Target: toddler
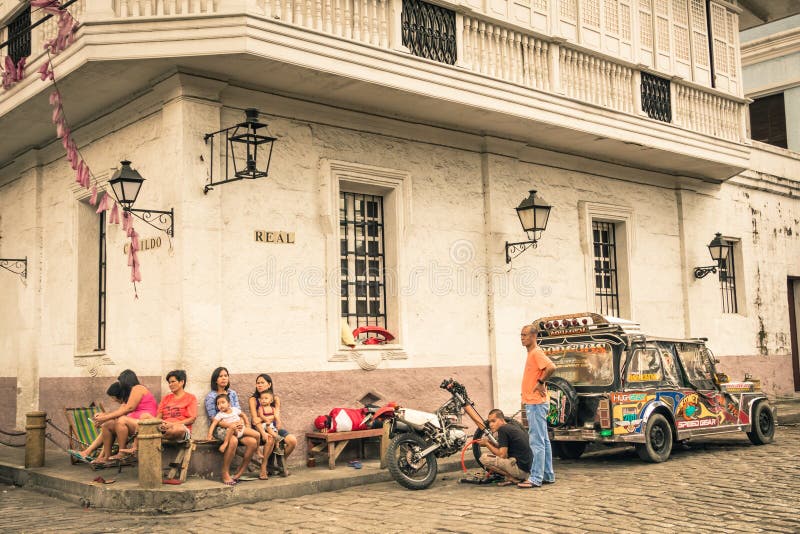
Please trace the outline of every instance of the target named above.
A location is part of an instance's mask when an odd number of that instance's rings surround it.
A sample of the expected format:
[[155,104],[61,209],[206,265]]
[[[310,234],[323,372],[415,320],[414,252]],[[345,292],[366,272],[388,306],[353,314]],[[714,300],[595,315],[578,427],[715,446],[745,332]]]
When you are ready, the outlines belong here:
[[214,417],[208,432],[208,440],[214,439],[214,432],[218,425],[224,424],[225,432],[222,444],[219,448],[220,452],[224,452],[234,438],[240,438],[244,436],[250,436],[258,439],[259,435],[256,431],[250,428],[246,415],[242,413],[240,408],[230,406],[230,400],[227,394],[219,394],[216,400],[216,404],[218,412]]

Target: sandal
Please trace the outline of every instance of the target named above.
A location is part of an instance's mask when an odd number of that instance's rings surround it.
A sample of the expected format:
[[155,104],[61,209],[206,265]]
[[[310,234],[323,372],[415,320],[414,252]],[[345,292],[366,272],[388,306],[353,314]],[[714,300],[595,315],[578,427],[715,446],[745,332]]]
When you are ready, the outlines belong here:
[[269,479],[268,475],[259,475],[259,480],[269,480]]
[[528,480],[529,481],[524,481],[517,484],[517,487],[521,489],[530,489],[539,488],[542,486],[540,485],[536,485],[530,481]]
[[496,486],[500,487],[504,487],[511,486],[517,484],[516,482],[510,481],[501,481],[496,484]]
[[80,462],[87,463],[88,463],[92,462],[93,458],[82,455],[80,452],[71,449],[67,450],[67,451],[71,457],[75,459]]
[[235,486],[237,483],[237,481],[232,479],[228,481],[223,481],[223,484],[229,486]]

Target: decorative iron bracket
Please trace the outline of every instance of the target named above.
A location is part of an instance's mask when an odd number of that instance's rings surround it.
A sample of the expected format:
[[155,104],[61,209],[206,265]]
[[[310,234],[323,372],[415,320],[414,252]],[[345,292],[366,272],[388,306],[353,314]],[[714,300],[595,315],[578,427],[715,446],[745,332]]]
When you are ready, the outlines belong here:
[[[161,231],[163,231],[170,237],[174,237],[174,209],[167,211],[154,210],[136,209],[132,208],[126,210],[147,224]],[[159,226],[150,221],[154,221],[164,226]],[[139,212],[143,215],[138,215]]]
[[699,279],[703,278],[709,274],[717,272],[717,266],[708,266],[704,267],[696,267],[694,270],[694,274],[695,278]]
[[521,254],[526,250],[530,248],[537,248],[537,240],[530,240],[532,241],[515,242],[513,243],[505,242],[506,262],[507,264],[511,262],[511,260],[517,257]]
[[27,257],[24,258],[20,259],[0,258],[0,267],[1,267],[15,274],[19,275],[21,279],[27,279]]

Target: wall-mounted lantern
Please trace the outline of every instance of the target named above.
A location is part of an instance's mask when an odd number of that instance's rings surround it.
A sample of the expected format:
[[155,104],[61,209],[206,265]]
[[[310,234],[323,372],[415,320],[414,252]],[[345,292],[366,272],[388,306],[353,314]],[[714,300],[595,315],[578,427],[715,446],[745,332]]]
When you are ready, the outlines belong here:
[[505,246],[506,254],[506,263],[510,263],[512,259],[516,257],[529,248],[536,248],[542,233],[546,228],[551,208],[542,197],[536,198],[536,190],[530,190],[527,198],[522,201],[516,209],[522,227],[528,236],[529,241],[516,242],[512,243],[506,242]]
[[703,267],[696,267],[694,270],[694,274],[695,278],[703,278],[710,273],[716,273],[722,262],[726,261],[730,250],[730,247],[722,237],[721,233],[716,233],[714,239],[709,243],[708,247],[712,260],[716,262],[715,265]]
[[[268,176],[269,167],[275,138],[259,132],[268,126],[259,122],[259,111],[253,108],[247,108],[245,112],[245,121],[213,133],[206,134],[204,138],[206,144],[210,144],[210,163],[211,169],[209,181],[204,187],[204,193],[208,193],[214,186],[244,179],[255,179]],[[215,181],[214,170],[215,153],[217,158],[224,158],[224,169],[222,179]]]
[[20,276],[20,278],[25,279],[27,278],[27,257],[21,259],[9,258],[0,258],[0,267]]
[[[166,211],[143,209],[136,209],[132,207],[137,198],[144,179],[138,172],[130,167],[131,161],[124,160],[112,176],[109,183],[117,199],[123,210],[130,213],[151,226],[166,233],[169,237],[174,237],[174,209]],[[159,225],[154,224],[156,221]]]

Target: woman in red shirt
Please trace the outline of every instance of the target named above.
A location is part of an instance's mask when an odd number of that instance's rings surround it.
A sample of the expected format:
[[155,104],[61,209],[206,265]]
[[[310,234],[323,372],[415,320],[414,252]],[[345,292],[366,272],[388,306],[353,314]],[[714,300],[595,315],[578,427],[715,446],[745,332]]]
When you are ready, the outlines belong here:
[[164,439],[179,441],[188,441],[191,436],[191,427],[197,416],[197,401],[195,396],[185,391],[186,375],[185,370],[173,370],[166,375],[166,380],[170,389],[170,393],[163,397],[158,407],[158,414],[162,420],[160,428]]

